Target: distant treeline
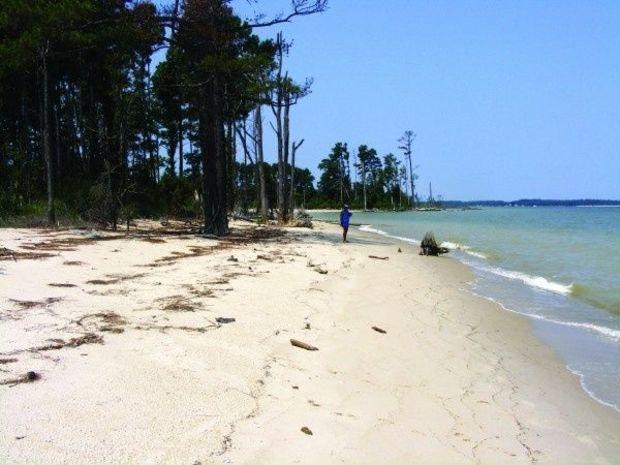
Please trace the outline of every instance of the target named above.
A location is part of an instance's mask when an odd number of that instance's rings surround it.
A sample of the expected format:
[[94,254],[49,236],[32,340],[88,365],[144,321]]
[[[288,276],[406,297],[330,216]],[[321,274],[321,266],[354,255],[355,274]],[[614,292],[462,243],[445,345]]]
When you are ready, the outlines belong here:
[[538,207],[561,206],[565,207],[588,206],[595,206],[620,205],[620,200],[586,199],[558,200],[548,199],[521,199],[513,201],[489,200],[460,201],[458,200],[446,200],[442,201],[442,206],[450,208],[484,206],[491,207]]

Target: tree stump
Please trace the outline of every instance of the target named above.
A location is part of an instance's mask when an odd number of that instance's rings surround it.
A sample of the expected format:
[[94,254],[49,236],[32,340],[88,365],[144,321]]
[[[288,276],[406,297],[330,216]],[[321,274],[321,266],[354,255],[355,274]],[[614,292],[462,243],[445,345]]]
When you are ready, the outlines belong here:
[[435,256],[449,252],[449,249],[439,246],[432,232],[427,232],[424,237],[421,243],[421,248],[420,255]]

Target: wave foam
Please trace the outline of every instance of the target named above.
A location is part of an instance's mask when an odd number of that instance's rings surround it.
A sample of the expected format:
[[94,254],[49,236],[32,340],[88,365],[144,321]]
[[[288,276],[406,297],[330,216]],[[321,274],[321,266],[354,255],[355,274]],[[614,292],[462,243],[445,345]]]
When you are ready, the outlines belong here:
[[477,293],[471,290],[467,290],[471,293],[478,296],[495,303],[505,310],[510,312],[551,323],[559,325],[583,329],[593,332],[596,332],[609,338],[615,341],[620,341],[620,330],[617,330],[603,326],[587,323],[558,320],[546,317],[542,315],[527,313],[514,310],[507,307],[503,304],[495,299]]
[[486,260],[488,257],[481,253],[473,251],[470,246],[465,245],[448,241],[445,241],[440,244],[449,249],[454,250],[458,250],[475,257]]
[[587,384],[586,380],[586,376],[580,371],[575,369],[568,365],[566,367],[570,372],[579,377],[581,387],[589,396],[600,403],[604,405],[612,408],[619,412],[620,412],[620,406],[603,400],[599,397],[591,390]]
[[540,276],[532,276],[519,272],[491,266],[483,266],[478,264],[468,263],[468,264],[481,271],[487,272],[509,279],[522,281],[526,285],[548,291],[563,295],[568,295],[572,293],[573,284],[564,284],[552,281]]
[[416,245],[420,244],[419,240],[409,238],[400,236],[391,235],[384,231],[376,228],[372,227],[372,225],[363,225],[359,227],[359,231],[369,232],[373,233],[398,240]]

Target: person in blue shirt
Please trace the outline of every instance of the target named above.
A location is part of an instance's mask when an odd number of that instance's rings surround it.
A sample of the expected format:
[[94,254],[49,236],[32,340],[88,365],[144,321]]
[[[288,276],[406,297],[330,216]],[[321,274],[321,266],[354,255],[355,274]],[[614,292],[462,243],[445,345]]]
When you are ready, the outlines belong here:
[[343,229],[343,242],[347,242],[347,236],[349,225],[349,221],[352,214],[349,210],[349,206],[345,204],[340,214],[340,223]]

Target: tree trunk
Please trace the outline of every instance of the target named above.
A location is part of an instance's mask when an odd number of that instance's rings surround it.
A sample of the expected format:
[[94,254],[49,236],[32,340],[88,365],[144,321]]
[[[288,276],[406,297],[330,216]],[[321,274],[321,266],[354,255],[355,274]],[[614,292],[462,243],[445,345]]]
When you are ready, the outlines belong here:
[[228,223],[226,190],[227,184],[227,162],[224,147],[223,126],[221,116],[221,103],[218,93],[220,89],[217,77],[213,77],[212,81],[207,88],[202,90],[203,97],[200,108],[200,141],[203,164],[203,193],[204,233],[220,236],[227,235],[229,231]]
[[183,140],[183,122],[180,118],[177,122],[178,146],[179,144],[179,177],[183,177],[184,169],[184,163]]
[[410,152],[408,156],[410,177],[411,193],[411,203],[410,207],[414,209],[415,203],[415,191],[413,174],[412,169],[412,155]]
[[285,224],[289,218],[289,214],[292,213],[292,201],[290,202],[286,192],[287,178],[287,169],[289,165],[290,133],[290,107],[291,105],[290,98],[288,91],[284,97],[283,140],[282,139],[283,147],[283,173],[282,177],[283,191],[283,207],[282,220]]
[[266,183],[264,165],[263,136],[263,131],[261,109],[260,104],[256,109],[254,115],[254,135],[256,147],[256,155],[258,170],[260,213],[263,221],[267,221],[268,213],[268,202],[266,188]]
[[362,178],[363,188],[363,193],[364,211],[368,210],[367,209],[367,196],[366,177],[366,172],[364,163],[362,161],[362,172],[363,180]]
[[291,219],[294,217],[295,203],[295,158],[297,147],[294,142],[291,157],[291,163],[290,186],[290,192],[289,203],[291,215]]
[[47,60],[47,50],[41,49],[40,54],[42,78],[43,97],[42,120],[43,151],[46,169],[48,210],[47,213],[49,226],[56,226],[56,216],[54,202],[53,173],[52,158],[51,151],[49,122],[50,118],[49,111],[49,82]]

